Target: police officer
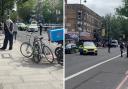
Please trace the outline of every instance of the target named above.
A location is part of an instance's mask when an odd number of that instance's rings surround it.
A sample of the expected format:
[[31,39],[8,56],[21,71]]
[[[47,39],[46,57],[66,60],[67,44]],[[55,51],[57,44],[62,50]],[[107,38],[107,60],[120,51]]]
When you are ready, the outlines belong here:
[[4,29],[5,37],[4,41],[3,46],[4,47],[0,48],[1,50],[5,50],[7,47],[8,41],[9,43],[9,50],[12,50],[13,44],[13,23],[9,16],[8,15],[7,19],[4,24]]

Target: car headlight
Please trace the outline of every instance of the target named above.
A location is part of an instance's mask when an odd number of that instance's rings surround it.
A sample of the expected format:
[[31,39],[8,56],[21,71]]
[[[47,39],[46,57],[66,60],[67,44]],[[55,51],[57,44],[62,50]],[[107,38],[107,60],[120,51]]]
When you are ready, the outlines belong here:
[[97,48],[93,49],[96,51],[97,51]]

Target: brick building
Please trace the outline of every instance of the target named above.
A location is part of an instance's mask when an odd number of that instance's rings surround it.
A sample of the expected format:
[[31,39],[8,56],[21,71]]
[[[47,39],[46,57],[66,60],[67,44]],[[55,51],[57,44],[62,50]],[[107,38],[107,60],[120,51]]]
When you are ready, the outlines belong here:
[[79,32],[79,31],[83,32],[87,32],[91,33],[98,32],[102,25],[102,18],[97,14],[93,11],[87,7],[81,4],[66,4],[65,7],[65,27],[67,30],[67,32]]

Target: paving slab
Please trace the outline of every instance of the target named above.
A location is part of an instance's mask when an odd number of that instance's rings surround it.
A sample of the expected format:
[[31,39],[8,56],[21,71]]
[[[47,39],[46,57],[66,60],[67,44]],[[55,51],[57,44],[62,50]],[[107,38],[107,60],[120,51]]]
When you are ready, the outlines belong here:
[[[51,64],[43,61],[43,63],[37,64],[33,63],[30,59],[23,57],[21,53],[20,52],[20,48],[21,42],[15,40],[13,50],[11,50],[11,51],[7,49],[3,51],[0,51],[0,89],[63,89],[63,67],[62,67],[55,62],[56,63]],[[0,36],[0,42],[2,45],[3,40],[1,39],[5,38]],[[47,44],[52,46],[51,47],[55,48],[57,46],[54,44]]]

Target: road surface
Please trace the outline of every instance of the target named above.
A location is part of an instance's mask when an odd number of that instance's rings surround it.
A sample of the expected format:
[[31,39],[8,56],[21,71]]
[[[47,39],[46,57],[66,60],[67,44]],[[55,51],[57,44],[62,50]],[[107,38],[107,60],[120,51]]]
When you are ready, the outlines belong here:
[[120,52],[119,48],[113,48],[111,49],[111,53],[108,53],[106,48],[101,48],[99,49],[98,50],[98,56],[87,55],[79,55],[79,53],[73,54],[66,54],[65,57],[65,89],[116,89],[116,88],[122,80],[123,79],[128,68],[128,57],[127,59],[125,54],[123,58],[120,57]]

